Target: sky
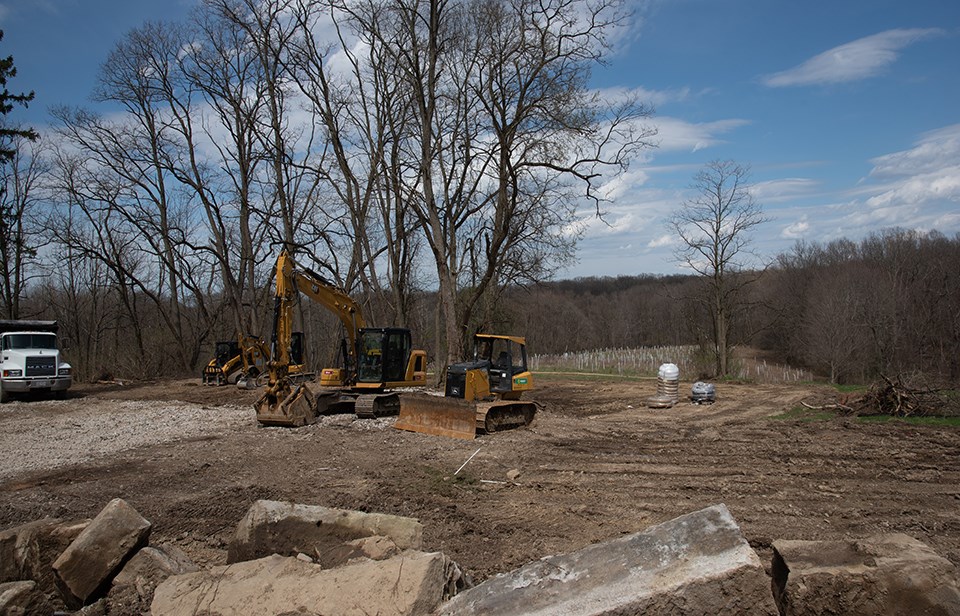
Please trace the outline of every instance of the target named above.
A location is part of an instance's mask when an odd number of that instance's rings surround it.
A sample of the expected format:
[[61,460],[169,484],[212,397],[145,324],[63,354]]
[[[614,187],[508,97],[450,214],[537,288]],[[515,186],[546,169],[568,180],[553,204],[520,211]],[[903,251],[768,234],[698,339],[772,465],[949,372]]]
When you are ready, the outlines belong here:
[[[676,257],[676,241],[665,221],[690,197],[694,175],[712,160],[732,160],[751,169],[751,192],[768,220],[753,232],[753,248],[761,261],[790,250],[798,241],[823,242],[844,238],[855,240],[891,227],[939,232],[952,237],[960,232],[960,0],[633,0],[634,18],[600,68],[595,69],[591,86],[612,96],[625,91],[635,92],[656,110],[647,123],[657,130],[654,147],[642,152],[625,176],[603,187],[609,199],[602,221],[585,208],[580,223],[585,231],[578,249],[578,262],[557,277],[685,273]],[[54,105],[87,105],[100,66],[122,34],[148,20],[183,20],[197,0],[0,0],[0,56],[13,55],[18,74],[7,86],[13,92],[36,91],[29,109],[14,111],[13,118],[42,130]]]

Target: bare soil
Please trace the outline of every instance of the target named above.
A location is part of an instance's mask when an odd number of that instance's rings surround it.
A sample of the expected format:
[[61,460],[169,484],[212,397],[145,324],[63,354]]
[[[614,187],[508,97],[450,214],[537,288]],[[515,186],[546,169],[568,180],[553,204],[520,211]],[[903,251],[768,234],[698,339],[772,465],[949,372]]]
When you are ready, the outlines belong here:
[[[647,409],[643,401],[655,391],[655,380],[541,378],[535,397],[543,405],[533,426],[465,441],[393,430],[391,419],[357,420],[350,415],[325,418],[317,424],[298,429],[258,427],[252,405],[258,393],[198,385],[197,380],[128,385],[78,385],[66,403],[26,402],[18,413],[0,413],[0,433],[30,421],[57,426],[48,447],[69,438],[69,424],[51,418],[110,409],[111,400],[198,402],[214,424],[230,413],[222,431],[175,431],[168,441],[98,456],[79,464],[32,471],[0,479],[0,530],[46,516],[68,519],[94,517],[111,498],[122,497],[154,524],[151,543],[174,542],[204,567],[226,563],[226,547],[236,526],[254,499],[271,499],[416,517],[424,523],[424,549],[443,551],[479,580],[547,555],[570,551],[646,527],[713,504],[725,503],[762,559],[769,563],[772,540],[858,538],[881,532],[904,532],[926,543],[955,564],[960,564],[960,429],[896,423],[865,423],[846,418],[776,418],[800,403],[832,400],[830,389],[808,386],[718,384],[716,404],[699,406],[684,402],[670,409]],[[249,420],[237,417],[237,406],[249,408]],[[681,393],[689,392],[691,383],[681,383]]]

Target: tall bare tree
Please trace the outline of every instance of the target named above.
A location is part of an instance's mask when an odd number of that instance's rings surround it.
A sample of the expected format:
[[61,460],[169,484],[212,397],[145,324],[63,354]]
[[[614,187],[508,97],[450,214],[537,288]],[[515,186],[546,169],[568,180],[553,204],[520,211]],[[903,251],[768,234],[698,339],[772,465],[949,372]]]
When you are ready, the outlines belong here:
[[29,280],[38,274],[31,272],[30,263],[37,260],[39,250],[46,241],[42,233],[42,207],[44,200],[41,184],[48,170],[48,165],[42,147],[21,136],[13,136],[4,144],[11,154],[9,160],[0,163],[0,258],[0,305],[5,318],[16,319],[21,318],[21,300]]
[[669,224],[682,242],[676,253],[677,260],[703,280],[705,291],[691,298],[704,306],[710,315],[712,328],[711,342],[716,376],[722,377],[728,374],[733,347],[731,337],[733,320],[744,307],[746,300],[744,291],[759,278],[748,269],[756,264],[751,251],[752,231],[766,221],[760,205],[753,199],[748,182],[749,168],[730,160],[714,160],[694,176],[693,194],[672,216]]
[[[272,200],[262,189],[261,175],[267,161],[258,141],[257,126],[264,121],[266,102],[261,74],[262,65],[244,29],[208,5],[201,5],[195,13],[194,26],[173,52],[180,77],[164,84],[164,94],[175,122],[171,126],[179,134],[181,146],[171,163],[171,171],[194,192],[203,209],[210,238],[207,248],[215,258],[226,302],[236,331],[246,333],[259,332],[264,301],[262,281],[265,237],[268,229],[267,209],[256,204]],[[193,103],[194,97],[204,104]]]
[[493,305],[498,292],[508,283],[546,277],[570,255],[575,237],[562,232],[582,199],[596,199],[596,182],[622,171],[635,151],[652,132],[637,123],[649,111],[635,101],[610,108],[585,87],[592,67],[608,48],[607,34],[625,22],[624,4],[616,0],[595,3],[506,1],[454,2],[447,0],[409,0],[375,4],[370,30],[395,55],[394,65],[411,94],[412,114],[408,151],[418,164],[404,179],[417,193],[409,200],[435,264],[445,361],[457,359],[470,324],[485,321],[483,306]]

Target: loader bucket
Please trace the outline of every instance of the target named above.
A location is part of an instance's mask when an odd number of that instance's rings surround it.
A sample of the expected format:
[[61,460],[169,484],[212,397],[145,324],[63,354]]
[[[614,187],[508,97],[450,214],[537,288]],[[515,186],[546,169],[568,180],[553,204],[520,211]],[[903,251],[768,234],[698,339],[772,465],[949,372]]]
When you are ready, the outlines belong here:
[[314,395],[310,389],[304,385],[300,385],[281,400],[277,401],[279,397],[269,392],[265,394],[255,404],[258,422],[263,425],[297,427],[314,423],[316,419],[316,403]]
[[399,416],[394,426],[398,429],[418,432],[426,434],[472,440],[476,434],[476,407],[474,403],[454,398],[435,396],[423,394],[401,394]]

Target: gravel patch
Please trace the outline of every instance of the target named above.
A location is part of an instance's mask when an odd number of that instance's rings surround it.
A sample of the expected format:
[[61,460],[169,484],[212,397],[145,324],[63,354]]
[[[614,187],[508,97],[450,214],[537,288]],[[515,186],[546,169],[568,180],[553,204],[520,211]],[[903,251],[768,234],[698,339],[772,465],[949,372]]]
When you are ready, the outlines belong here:
[[0,406],[0,481],[25,473],[48,470],[93,461],[135,448],[193,438],[211,436],[256,425],[255,416],[249,406],[209,406],[177,401],[106,400],[95,398],[85,398],[77,400],[31,402],[11,402]]

